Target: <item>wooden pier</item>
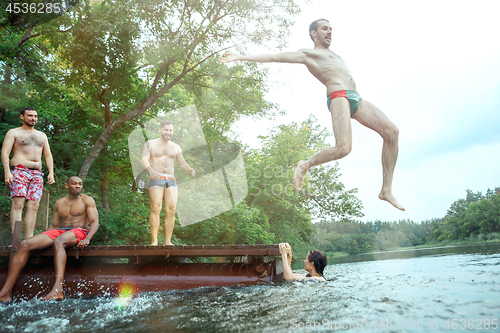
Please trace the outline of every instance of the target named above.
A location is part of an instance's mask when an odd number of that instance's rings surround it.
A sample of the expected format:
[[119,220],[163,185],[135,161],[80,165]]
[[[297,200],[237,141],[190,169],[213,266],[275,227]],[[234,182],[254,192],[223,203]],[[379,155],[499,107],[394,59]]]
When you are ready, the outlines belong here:
[[[66,266],[64,291],[66,297],[83,297],[107,295],[111,296],[120,294],[120,286],[127,285],[132,286],[138,292],[159,291],[195,288],[206,286],[224,286],[245,284],[268,283],[282,281],[281,260],[278,245],[192,245],[146,246],[138,245],[134,246],[89,246],[80,251],[75,247],[66,249],[68,258]],[[21,273],[13,291],[14,297],[27,299],[41,297],[50,291],[54,282],[53,248],[40,251],[32,251],[28,263]],[[0,285],[4,284],[8,271],[9,257],[11,253],[11,247],[0,247]],[[214,257],[219,258],[211,263],[200,263],[199,257],[207,258]]]
[[[79,250],[75,247],[67,249],[67,255],[77,258],[81,257],[106,257],[111,258],[160,256],[169,257],[236,257],[240,256],[255,257],[280,256],[278,245],[238,245],[232,244],[230,245],[176,245],[154,246],[132,245],[134,246],[88,246],[83,250]],[[37,252],[32,255],[39,256],[53,256],[53,249],[46,250]],[[0,247],[0,257],[10,256],[10,247]]]

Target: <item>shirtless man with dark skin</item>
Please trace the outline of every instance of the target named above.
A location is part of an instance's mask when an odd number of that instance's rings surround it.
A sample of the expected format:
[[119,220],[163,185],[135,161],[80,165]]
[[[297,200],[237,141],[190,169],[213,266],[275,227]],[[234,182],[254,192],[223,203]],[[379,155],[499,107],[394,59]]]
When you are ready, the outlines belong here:
[[393,175],[398,153],[398,142],[399,130],[380,109],[360,97],[356,90],[356,85],[349,70],[341,57],[330,50],[332,29],[330,23],[323,18],[312,23],[310,27],[310,36],[314,43],[314,49],[302,49],[296,52],[285,52],[274,54],[244,55],[227,54],[219,60],[224,63],[236,61],[298,63],[306,65],[311,74],[326,86],[328,106],[331,114],[336,146],[324,148],[306,161],[299,161],[293,177],[293,183],[297,191],[303,186],[303,180],[306,173],[311,167],[342,158],[349,154],[352,148],[352,132],[350,118],[354,119],[363,125],[377,132],[383,139],[382,157],[383,175],[383,182],[379,198],[388,202],[398,209],[405,210],[392,194],[392,185]]
[[[26,202],[25,226],[26,230],[25,235],[25,239],[33,236],[37,213],[43,190],[42,155],[44,155],[49,173],[48,178],[48,184],[54,183],[53,160],[47,137],[44,133],[34,129],[38,119],[37,111],[32,108],[25,108],[21,110],[20,118],[23,122],[22,126],[8,131],[4,140],[1,153],[1,159],[5,174],[5,181],[10,187],[12,202],[10,218],[12,231],[13,233],[15,221],[21,221],[24,204]],[[9,157],[12,150],[13,156],[9,164]]]
[[160,221],[159,220],[163,200],[165,204],[166,217],[164,222],[165,226],[165,245],[172,245],[171,238],[174,229],[176,204],[178,199],[178,190],[176,181],[174,175],[174,164],[176,160],[182,169],[194,176],[196,171],[184,160],[180,146],[170,141],[173,135],[173,122],[166,120],[161,123],[159,128],[160,138],[149,140],[145,145],[143,149],[142,162],[143,167],[148,171],[150,180],[148,187],[151,204],[150,225],[150,229],[152,240],[151,246],[158,246],[158,233]]
[[65,248],[76,245],[80,250],[87,246],[99,227],[98,214],[94,200],[91,197],[81,193],[82,189],[82,181],[79,177],[71,176],[65,185],[68,195],[56,201],[54,208],[53,222],[47,231],[26,239],[21,243],[18,250],[14,256],[11,263],[6,281],[0,293],[0,302],[10,302],[12,289],[21,271],[27,263],[30,251],[44,249],[53,246],[54,250],[55,278],[55,284],[50,292],[40,300],[61,300],[64,298],[63,289],[63,283],[67,256]]

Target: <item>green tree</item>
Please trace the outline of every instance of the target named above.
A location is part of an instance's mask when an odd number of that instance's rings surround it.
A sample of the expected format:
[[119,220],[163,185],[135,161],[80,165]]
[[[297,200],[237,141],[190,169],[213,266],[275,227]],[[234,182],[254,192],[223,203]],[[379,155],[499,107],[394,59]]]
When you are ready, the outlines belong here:
[[[2,92],[1,119],[10,110],[17,110],[26,104],[34,105],[45,116],[47,133],[61,149],[57,153],[56,167],[86,176],[87,187],[101,194],[103,207],[109,207],[108,188],[121,181],[118,176],[132,184],[132,171],[126,167],[127,157],[126,147],[121,144],[136,126],[159,114],[167,115],[170,110],[193,104],[198,108],[207,141],[224,141],[232,123],[243,115],[265,116],[278,110],[277,106],[264,100],[266,71],[255,64],[228,66],[218,63],[218,55],[231,46],[244,52],[246,43],[282,47],[289,27],[293,21],[289,18],[298,13],[298,6],[292,1],[270,3],[264,0],[220,1],[168,1],[107,0],[95,2],[83,1],[71,11],[59,17],[46,16],[43,21],[22,17],[21,21],[11,18],[3,19],[0,67],[3,71]],[[13,126],[2,126],[3,133]],[[71,6],[79,1],[69,1]],[[68,131],[72,134],[68,141]]]
[[[292,2],[275,2],[270,6],[262,7],[268,2],[255,0],[231,1],[163,1],[103,1],[96,3],[83,3],[73,11],[73,26],[68,32],[68,38],[61,45],[61,61],[66,60],[72,70],[67,73],[67,81],[84,88],[86,97],[92,100],[100,120],[95,122],[99,127],[80,169],[80,176],[87,176],[92,165],[115,132],[131,120],[139,120],[144,115],[155,115],[160,110],[167,110],[195,103],[207,118],[220,117],[226,128],[241,114],[265,115],[272,109],[273,105],[262,100],[264,72],[253,65],[235,66],[229,69],[217,62],[217,55],[229,47],[247,43],[282,45],[284,36],[273,31],[285,31],[291,22],[286,19],[298,12],[298,7]],[[207,100],[206,90],[213,90],[213,96]],[[190,91],[187,96],[181,91]]]
[[310,246],[314,232],[311,220],[315,217],[325,217],[332,216],[340,220],[345,221],[356,216],[361,216],[361,204],[354,194],[357,190],[345,190],[343,185],[339,180],[338,166],[320,166],[312,169],[305,179],[303,190],[298,193],[293,187],[292,180],[293,172],[299,160],[307,159],[328,144],[326,140],[331,134],[317,124],[315,117],[311,116],[300,125],[294,122],[288,125],[281,125],[271,130],[268,136],[262,138],[262,148],[251,151],[247,154],[246,163],[249,187],[248,206],[253,207],[259,207],[269,219],[272,231],[276,236],[278,242],[286,241],[297,247],[305,248]]
[[470,190],[466,190],[466,198],[456,200],[450,207],[447,212],[446,216],[461,217],[465,212],[468,207],[471,203],[476,202],[484,198],[484,197],[481,192],[474,193]]
[[498,194],[494,194],[494,192],[490,190],[487,191],[487,195],[483,196],[481,192],[474,193],[468,189],[466,199],[459,199],[452,204],[446,215],[439,224],[433,226],[432,229],[434,236],[438,241],[447,240],[453,240],[464,239],[472,235],[486,234],[499,230],[498,217]]

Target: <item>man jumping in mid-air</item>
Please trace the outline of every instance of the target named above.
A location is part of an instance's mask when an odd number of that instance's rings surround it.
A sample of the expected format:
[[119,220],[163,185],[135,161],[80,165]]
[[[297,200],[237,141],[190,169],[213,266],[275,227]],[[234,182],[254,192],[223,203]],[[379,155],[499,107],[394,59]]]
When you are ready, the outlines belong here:
[[309,71],[321,82],[327,87],[327,104],[332,116],[333,130],[335,138],[335,146],[324,148],[306,161],[299,161],[293,177],[293,183],[297,191],[301,189],[306,172],[314,166],[342,158],[349,154],[352,148],[352,134],[350,118],[354,119],[363,125],[377,132],[383,139],[382,159],[383,173],[383,183],[379,198],[388,202],[400,210],[405,210],[392,194],[392,180],[398,153],[398,140],[399,130],[382,111],[372,104],[362,99],[356,90],[356,86],[349,70],[340,56],[330,50],[332,27],[326,19],[320,19],[313,22],[309,27],[310,36],[314,43],[314,49],[301,49],[296,52],[284,52],[275,54],[245,55],[226,54],[226,58],[221,56],[220,61],[224,63],[236,61],[298,63],[306,65]]

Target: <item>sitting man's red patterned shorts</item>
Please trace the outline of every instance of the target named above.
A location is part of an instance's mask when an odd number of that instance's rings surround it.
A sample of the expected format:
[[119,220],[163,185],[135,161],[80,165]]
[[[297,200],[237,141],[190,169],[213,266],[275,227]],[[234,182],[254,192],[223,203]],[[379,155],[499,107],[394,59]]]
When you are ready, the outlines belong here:
[[40,202],[43,192],[43,174],[40,170],[27,168],[21,165],[11,166],[11,172],[13,176],[13,182],[10,186],[10,191],[11,197],[25,197],[25,201],[30,200]]

